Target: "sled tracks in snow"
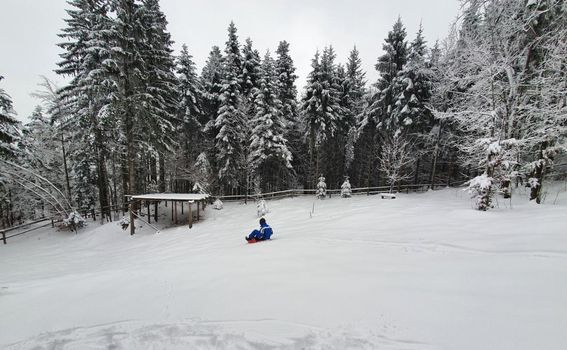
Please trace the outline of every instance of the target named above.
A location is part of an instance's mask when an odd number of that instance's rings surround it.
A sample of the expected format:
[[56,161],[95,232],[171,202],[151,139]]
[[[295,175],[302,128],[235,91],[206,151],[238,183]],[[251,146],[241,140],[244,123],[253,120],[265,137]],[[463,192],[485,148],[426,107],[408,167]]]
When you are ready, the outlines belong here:
[[150,324],[139,321],[128,321],[85,327],[80,327],[52,332],[47,332],[20,342],[9,345],[5,348],[10,350],[31,349],[37,350],[44,349],[57,350],[62,349],[215,349],[251,349],[255,350],[274,349],[329,349],[333,350],[346,349],[423,350],[436,350],[440,348],[421,342],[394,338],[371,331],[363,332],[359,330],[352,332],[346,329],[323,329],[298,323],[267,319],[260,320],[224,321],[188,321],[177,323]]

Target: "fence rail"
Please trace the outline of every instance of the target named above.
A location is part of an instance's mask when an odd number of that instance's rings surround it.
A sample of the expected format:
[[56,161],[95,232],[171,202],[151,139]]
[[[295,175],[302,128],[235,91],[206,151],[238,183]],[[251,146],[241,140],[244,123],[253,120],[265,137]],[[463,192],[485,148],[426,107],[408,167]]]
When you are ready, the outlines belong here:
[[[61,221],[60,219],[56,219],[54,216],[50,218],[44,218],[13,227],[0,230],[1,239],[3,242],[3,244],[7,244],[7,239],[21,235],[26,233],[31,232],[40,228],[46,227],[50,225],[54,227],[56,223]],[[23,231],[14,233],[9,235],[8,233],[33,225],[44,222],[49,221],[48,223],[34,227],[28,229]]]
[[[229,201],[256,200],[261,199],[268,200],[286,198],[304,195],[314,195],[318,189],[291,189],[289,190],[278,191],[258,194],[248,195],[243,194],[239,195],[229,195],[211,196],[214,198],[218,198],[224,201]],[[376,186],[374,187],[369,187],[351,188],[352,195],[372,195],[384,192],[390,192],[390,186]],[[398,193],[403,192],[409,193],[410,191],[415,192],[423,192],[428,190],[432,186],[429,184],[416,184],[414,185],[400,185],[395,187],[394,191]],[[327,189],[326,191],[328,196],[331,197],[334,195],[340,195],[342,189]]]

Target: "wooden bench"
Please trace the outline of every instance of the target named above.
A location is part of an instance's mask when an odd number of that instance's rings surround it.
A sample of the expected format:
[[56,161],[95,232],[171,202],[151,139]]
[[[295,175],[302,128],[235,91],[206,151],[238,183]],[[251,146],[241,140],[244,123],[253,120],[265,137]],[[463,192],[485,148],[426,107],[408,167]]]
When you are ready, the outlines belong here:
[[384,199],[395,199],[396,197],[396,195],[391,193],[380,193],[381,198]]

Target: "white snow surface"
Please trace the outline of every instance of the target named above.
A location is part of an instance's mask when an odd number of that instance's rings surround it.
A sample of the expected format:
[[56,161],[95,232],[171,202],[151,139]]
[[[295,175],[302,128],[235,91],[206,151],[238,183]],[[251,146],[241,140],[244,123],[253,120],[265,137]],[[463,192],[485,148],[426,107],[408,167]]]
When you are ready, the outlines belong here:
[[224,211],[205,209],[205,219],[189,230],[186,225],[167,228],[168,218],[159,218],[163,229],[157,234],[146,225],[132,237],[115,222],[103,225],[91,222],[77,234],[54,230],[25,234],[0,245],[0,348],[9,349],[411,349],[514,349],[567,349],[567,194],[550,192],[543,206],[528,202],[524,194],[515,194],[513,205],[500,198],[496,209],[485,212],[472,210],[468,196],[460,189],[448,189],[420,194],[399,194],[394,201],[381,200],[379,196],[358,196],[317,201],[311,196],[270,201],[271,212],[265,218],[274,230],[273,241],[247,245],[243,237],[258,226],[255,204],[225,203]]

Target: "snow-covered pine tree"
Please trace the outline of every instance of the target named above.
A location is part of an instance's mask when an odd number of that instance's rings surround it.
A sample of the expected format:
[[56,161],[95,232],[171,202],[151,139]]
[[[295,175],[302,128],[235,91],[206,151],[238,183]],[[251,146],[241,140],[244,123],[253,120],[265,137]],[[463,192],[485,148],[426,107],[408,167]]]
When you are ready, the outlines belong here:
[[284,136],[288,143],[288,148],[292,155],[292,166],[297,177],[305,177],[306,153],[305,142],[303,141],[304,129],[301,118],[299,116],[297,102],[297,89],[295,83],[297,76],[295,73],[296,69],[290,54],[290,44],[286,41],[280,41],[276,52],[277,56],[275,66],[278,83],[278,98],[282,104],[282,110],[283,116],[286,126]]
[[361,116],[358,128],[359,137],[356,145],[358,157],[357,161],[363,168],[359,174],[359,182],[371,186],[377,182],[374,175],[374,169],[381,169],[376,166],[376,158],[381,152],[377,139],[379,137],[384,138],[393,136],[398,128],[397,121],[392,118],[392,112],[397,101],[396,86],[398,74],[403,68],[407,61],[408,53],[408,45],[406,41],[406,31],[399,17],[382,45],[384,54],[379,57],[375,67],[380,75],[377,82],[373,85],[374,90]]
[[345,117],[349,122],[350,128],[347,133],[345,149],[345,171],[349,171],[354,160],[355,156],[355,146],[359,135],[357,131],[360,123],[359,119],[361,119],[365,101],[364,97],[366,93],[366,87],[365,72],[361,69],[362,62],[359,56],[359,52],[355,46],[350,52],[346,67],[346,78],[344,85],[343,91],[347,91],[346,99],[343,99],[343,106],[345,113]]
[[262,217],[266,215],[269,211],[266,201],[264,199],[260,199],[257,203],[257,215],[258,217]]
[[[256,113],[255,108],[255,98],[259,88],[261,76],[260,59],[259,52],[253,48],[253,43],[251,39],[247,38],[242,50],[242,73],[240,78],[242,95],[241,106],[240,106],[244,120],[243,136],[243,140],[250,140],[252,136],[254,127],[253,122]],[[251,142],[244,142],[242,150],[243,154],[243,165],[242,182],[246,194],[248,194],[253,174],[253,169],[254,165],[250,164]]]
[[247,38],[242,49],[242,71],[240,79],[241,81],[241,92],[244,100],[253,100],[255,92],[259,85],[259,81],[261,77],[260,67],[261,63],[259,52],[253,48],[253,43],[251,39]]
[[336,55],[332,45],[324,49],[321,59],[322,85],[323,85],[322,104],[324,111],[328,132],[322,145],[320,154],[321,158],[320,170],[326,174],[327,181],[331,186],[337,188],[344,175],[344,161],[346,138],[349,128],[349,122],[345,116],[345,112],[341,100],[342,91],[346,76],[343,65],[335,63]]
[[392,136],[401,126],[394,113],[398,99],[398,75],[403,69],[408,59],[408,45],[406,39],[406,31],[402,23],[401,18],[398,18],[383,45],[384,54],[378,58],[378,62],[375,66],[380,75],[376,85],[377,91],[373,98],[373,102],[369,109],[369,117],[374,118],[381,130],[388,133]]
[[352,191],[350,182],[348,176],[346,176],[344,181],[342,185],[341,186],[341,197],[344,198],[350,198],[352,195]]
[[[156,158],[164,159],[172,155],[173,148],[177,143],[175,128],[178,120],[177,116],[179,103],[178,83],[175,73],[176,66],[173,54],[171,35],[167,30],[167,21],[159,5],[159,0],[142,0],[140,10],[140,25],[143,35],[143,39],[139,54],[144,64],[144,78],[142,85],[145,93],[140,95],[140,101],[143,107],[139,112],[138,120],[134,128],[134,132],[141,141],[138,150],[140,159],[137,170],[138,182],[141,191],[146,191],[149,183],[158,181]],[[166,179],[160,178],[161,183]],[[189,188],[183,187],[184,192]]]
[[339,102],[339,91],[336,74],[336,66],[334,62],[336,55],[332,47],[326,47],[320,60],[318,51],[312,61],[312,71],[309,75],[305,94],[302,99],[301,110],[307,132],[309,143],[309,158],[310,182],[314,180],[315,174],[319,173],[319,169],[331,169],[334,164],[322,163],[323,158],[330,159],[330,147],[324,147],[326,142],[333,138],[338,130],[340,121],[342,117],[342,109]]
[[207,122],[205,129],[208,135],[214,131],[214,123],[218,114],[218,110],[220,105],[220,93],[222,88],[223,66],[223,59],[221,49],[217,46],[213,46],[205,63],[200,77],[203,95],[202,102],[202,106],[204,118]]
[[232,21],[228,29],[228,39],[226,43],[223,72],[224,70],[224,75],[221,83],[220,104],[215,124],[217,131],[215,148],[218,167],[218,176],[221,184],[225,190],[236,189],[241,183],[241,173],[243,166],[243,155],[242,144],[244,140],[244,119],[241,109],[241,89],[240,80],[242,69],[242,60],[238,40],[236,27]]
[[210,194],[215,180],[215,176],[213,175],[213,171],[207,156],[206,152],[201,152],[197,158],[191,169],[191,179],[194,184],[193,189],[196,193]]
[[319,51],[317,51],[311,63],[312,70],[307,79],[307,84],[305,88],[305,92],[301,100],[301,115],[306,129],[308,141],[309,165],[307,181],[308,186],[315,182],[315,177],[318,172],[319,166],[319,149],[324,137],[324,120],[321,112],[322,110],[321,100],[322,90],[321,78],[320,59]]
[[423,37],[423,29],[421,25],[415,38],[410,45],[408,59],[407,63],[402,70],[398,73],[397,82],[397,100],[391,116],[396,119],[400,129],[412,140],[413,154],[415,159],[414,184],[418,183],[422,163],[422,158],[425,154],[430,152],[433,147],[429,147],[428,139],[434,123],[430,100],[432,92],[432,71],[426,59],[427,50],[425,41]]
[[280,41],[276,52],[277,56],[275,64],[275,68],[277,77],[278,91],[278,98],[282,104],[284,119],[288,125],[293,124],[298,122],[297,117],[297,90],[295,84],[297,77],[293,61],[290,55],[289,49],[290,45],[287,41]]
[[324,177],[321,175],[318,180],[316,191],[316,197],[319,199],[325,199],[326,195],[327,186],[325,181],[325,177]]
[[[60,129],[70,133],[74,144],[78,145],[70,155],[77,178],[75,182],[75,192],[91,192],[93,180],[98,190],[99,204],[106,216],[110,216],[107,172],[106,161],[111,145],[107,140],[112,139],[104,130],[113,129],[115,124],[108,107],[110,103],[109,96],[114,88],[109,72],[105,64],[110,57],[110,39],[109,34],[112,23],[108,15],[109,7],[107,2],[99,0],[92,1],[74,0],[68,3],[73,7],[67,11],[69,18],[65,19],[66,25],[59,36],[66,41],[58,44],[64,51],[61,55],[62,61],[58,63],[57,73],[72,77],[71,82],[60,90],[58,99],[54,104],[55,109],[51,111]],[[93,196],[86,200],[81,199],[81,203],[90,208],[93,204]],[[96,174],[86,168],[92,165],[97,169]],[[77,194],[73,197],[84,197],[86,196]],[[79,171],[77,167],[84,167]],[[65,113],[60,112],[64,109]]]
[[398,75],[397,83],[399,84],[396,104],[392,114],[398,119],[400,129],[409,134],[428,133],[431,125],[432,114],[430,109],[429,102],[431,94],[431,77],[432,73],[426,60],[426,56],[427,52],[426,43],[423,37],[423,29],[421,25],[416,36],[410,45],[407,63]]
[[[15,117],[15,113],[12,107],[12,102],[11,97],[7,94],[3,88],[0,88],[0,157],[10,157],[14,156],[15,148],[13,144],[19,137],[18,125],[19,123]],[[3,78],[3,76],[0,76],[0,83]]]
[[257,184],[263,192],[278,190],[286,185],[285,179],[292,167],[291,163],[292,157],[284,137],[285,125],[282,104],[278,98],[277,79],[275,68],[275,63],[268,50],[261,65],[261,77],[254,101],[255,111],[255,116],[252,122],[252,132],[250,146],[249,163]]
[[201,99],[203,95],[201,89],[200,82],[197,76],[195,65],[185,43],[177,60],[178,88],[180,103],[178,109],[178,115],[182,122],[181,128],[178,128],[180,150],[177,156],[177,164],[182,165],[184,169],[188,169],[198,156],[204,149],[203,134],[203,119],[201,107]]

